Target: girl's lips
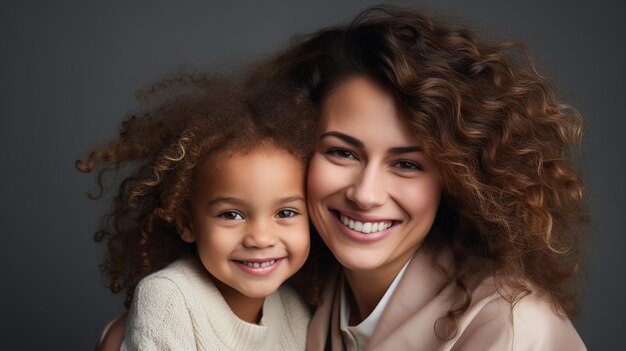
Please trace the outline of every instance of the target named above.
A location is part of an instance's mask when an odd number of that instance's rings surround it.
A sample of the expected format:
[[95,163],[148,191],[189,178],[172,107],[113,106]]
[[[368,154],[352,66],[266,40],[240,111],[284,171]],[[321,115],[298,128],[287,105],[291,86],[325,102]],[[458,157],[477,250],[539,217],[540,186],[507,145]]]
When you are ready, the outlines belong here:
[[[359,217],[365,220],[362,221],[351,216],[345,215],[341,212],[336,210],[332,210],[337,225],[344,234],[350,238],[362,242],[372,242],[380,240],[388,236],[397,222],[392,220],[377,219],[370,217]],[[365,218],[371,219],[368,222]]]
[[240,269],[249,274],[260,276],[268,275],[278,268],[284,258],[278,258],[274,259],[262,259],[240,260],[233,260]]

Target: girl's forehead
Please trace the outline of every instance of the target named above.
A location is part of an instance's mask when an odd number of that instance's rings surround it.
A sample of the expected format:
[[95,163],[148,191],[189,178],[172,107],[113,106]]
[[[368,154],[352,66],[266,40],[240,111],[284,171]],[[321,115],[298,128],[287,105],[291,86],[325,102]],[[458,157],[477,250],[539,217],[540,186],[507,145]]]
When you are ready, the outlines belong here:
[[267,196],[273,196],[278,193],[300,191],[304,188],[304,165],[294,156],[282,149],[265,147],[261,147],[244,151],[236,150],[229,150],[212,155],[204,161],[194,179],[194,187],[198,196],[213,196],[229,194],[230,197],[251,198],[263,194]]
[[294,162],[304,166],[303,162],[290,152],[275,144],[270,141],[263,140],[261,141],[245,146],[247,147],[227,148],[210,153],[198,168],[206,170],[221,170],[235,163],[241,163],[246,164],[250,167],[261,167],[263,163],[251,162],[256,158],[268,159],[271,158],[280,158],[285,162]]

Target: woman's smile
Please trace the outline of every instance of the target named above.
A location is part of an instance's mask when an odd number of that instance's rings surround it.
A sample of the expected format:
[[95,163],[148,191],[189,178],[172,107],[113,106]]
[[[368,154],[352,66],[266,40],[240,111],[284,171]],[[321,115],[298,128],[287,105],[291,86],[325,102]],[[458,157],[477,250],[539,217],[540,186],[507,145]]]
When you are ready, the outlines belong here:
[[367,234],[372,233],[381,232],[391,227],[395,223],[391,220],[379,219],[364,219],[360,220],[354,216],[349,216],[342,213],[338,211],[338,218],[342,223],[343,225],[347,226],[355,231]]
[[331,210],[335,216],[337,225],[346,236],[354,240],[365,242],[374,242],[385,238],[393,230],[392,226],[400,222],[380,217],[375,219],[373,216],[362,216],[351,214],[344,214],[344,212],[336,210]]

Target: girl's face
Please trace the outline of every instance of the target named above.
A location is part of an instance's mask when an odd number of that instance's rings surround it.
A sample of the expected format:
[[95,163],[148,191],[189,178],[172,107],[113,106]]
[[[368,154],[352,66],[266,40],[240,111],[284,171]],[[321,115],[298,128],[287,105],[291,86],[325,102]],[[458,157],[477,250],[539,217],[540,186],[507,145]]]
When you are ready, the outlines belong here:
[[191,212],[185,227],[179,230],[184,241],[196,243],[199,256],[205,268],[218,280],[217,284],[225,298],[230,294],[241,294],[253,298],[263,298],[277,290],[280,285],[303,265],[309,252],[309,230],[304,187],[305,174],[301,162],[286,152],[270,146],[261,146],[246,154],[238,153],[231,155],[222,153],[209,157],[199,169],[194,182],[194,192],[191,199]]
[[309,166],[307,200],[311,219],[325,242],[338,260],[348,270],[357,271],[376,270],[395,275],[421,244],[433,224],[441,195],[438,173],[434,165],[419,149],[416,137],[400,115],[390,95],[365,78],[354,78],[340,85],[328,95],[322,106],[321,131],[316,151]]

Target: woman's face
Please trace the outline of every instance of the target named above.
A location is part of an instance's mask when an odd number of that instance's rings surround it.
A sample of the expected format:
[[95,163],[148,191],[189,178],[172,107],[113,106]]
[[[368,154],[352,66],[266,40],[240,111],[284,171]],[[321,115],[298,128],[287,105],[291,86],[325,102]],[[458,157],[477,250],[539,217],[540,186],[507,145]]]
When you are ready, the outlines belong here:
[[311,219],[325,242],[338,260],[346,269],[355,271],[380,270],[395,274],[422,243],[433,223],[437,210],[441,193],[437,170],[434,165],[420,150],[417,138],[412,132],[405,120],[400,116],[391,96],[367,78],[353,78],[340,85],[329,94],[322,105],[321,130],[316,150],[309,167],[307,200]]

